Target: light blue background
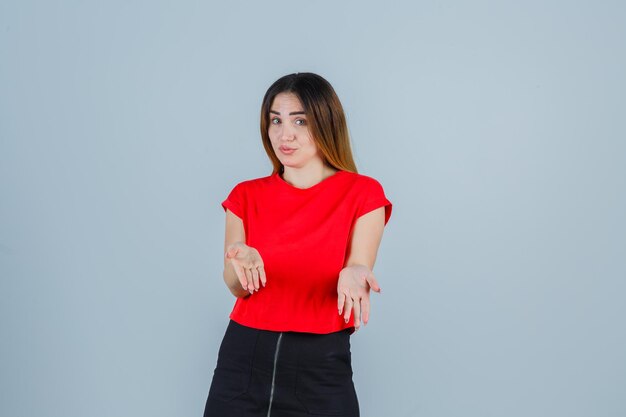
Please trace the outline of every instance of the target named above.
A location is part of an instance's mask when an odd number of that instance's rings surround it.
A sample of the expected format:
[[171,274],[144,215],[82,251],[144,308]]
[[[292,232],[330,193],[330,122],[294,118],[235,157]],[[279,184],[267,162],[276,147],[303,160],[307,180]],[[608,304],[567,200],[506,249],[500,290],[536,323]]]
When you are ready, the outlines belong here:
[[26,1],[0,2],[0,416],[17,417],[201,416],[221,340],[234,300],[221,281],[224,217],[220,203],[237,181],[268,175],[272,167],[261,146],[258,123],[261,98],[274,79],[295,71],[315,71],[332,82],[345,107],[359,171],[379,179],[394,206],[374,270],[384,292],[372,295],[372,322],[352,337],[354,377],[363,416],[485,417],[626,416],[626,218],[626,46],[626,9],[622,1],[538,1],[493,2],[429,1],[395,3],[344,1],[286,2]]

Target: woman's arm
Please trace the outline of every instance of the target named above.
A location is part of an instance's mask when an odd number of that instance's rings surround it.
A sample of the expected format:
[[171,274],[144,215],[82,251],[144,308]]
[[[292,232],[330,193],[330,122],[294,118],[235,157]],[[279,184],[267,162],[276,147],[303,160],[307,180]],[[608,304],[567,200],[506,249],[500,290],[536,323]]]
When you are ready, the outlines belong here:
[[356,222],[350,239],[347,259],[343,267],[348,267],[354,265],[363,265],[372,270],[376,259],[383,233],[384,225],[385,207],[380,207],[359,217]]
[[380,288],[372,272],[378,250],[382,237],[384,226],[385,207],[380,207],[359,217],[356,222],[349,243],[349,254],[344,266],[339,275],[337,288],[338,294],[338,314],[343,315],[346,323],[354,309],[354,327],[359,330],[361,322],[368,324],[370,309],[369,292],[370,288],[379,293]]
[[[231,212],[229,208],[226,211],[224,253],[226,253],[228,246],[236,242],[240,242],[245,244],[246,239],[244,226],[242,220]],[[236,297],[244,297],[250,295],[250,293],[244,289],[243,289],[232,263],[229,259],[224,256],[224,264],[223,277],[224,281],[231,292]]]

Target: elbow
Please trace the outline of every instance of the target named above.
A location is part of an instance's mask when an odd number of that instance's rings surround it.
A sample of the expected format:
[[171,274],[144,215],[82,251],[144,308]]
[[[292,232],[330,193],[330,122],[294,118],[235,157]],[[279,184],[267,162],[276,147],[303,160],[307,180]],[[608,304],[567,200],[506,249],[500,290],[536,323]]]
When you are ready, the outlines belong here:
[[237,298],[243,298],[249,295],[250,295],[249,291],[243,289],[238,281],[234,283],[229,282],[226,277],[226,274],[224,277],[224,281],[227,287],[233,296]]
[[232,293],[234,297],[239,298],[244,298],[250,295],[250,293],[242,288],[240,287],[234,289],[233,288],[229,288],[230,292]]

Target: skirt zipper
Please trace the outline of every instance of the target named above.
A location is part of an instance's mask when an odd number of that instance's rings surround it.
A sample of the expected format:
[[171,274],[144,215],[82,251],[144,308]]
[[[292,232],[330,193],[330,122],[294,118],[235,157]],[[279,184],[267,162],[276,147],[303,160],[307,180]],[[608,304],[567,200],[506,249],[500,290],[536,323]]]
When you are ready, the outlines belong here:
[[276,348],[274,358],[273,371],[271,388],[269,404],[268,410],[267,417],[270,417],[272,402],[274,393],[275,381],[275,377],[277,364],[277,360],[280,346],[280,343],[283,335],[283,331],[279,335],[276,345]]

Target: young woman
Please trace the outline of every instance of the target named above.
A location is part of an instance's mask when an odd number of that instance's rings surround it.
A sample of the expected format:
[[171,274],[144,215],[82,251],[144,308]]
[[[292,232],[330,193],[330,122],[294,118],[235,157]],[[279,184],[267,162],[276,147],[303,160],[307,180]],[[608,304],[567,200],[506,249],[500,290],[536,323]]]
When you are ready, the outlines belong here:
[[358,174],[352,155],[345,117],[341,104],[332,86],[321,76],[311,73],[296,73],[282,77],[272,84],[264,96],[261,108],[261,134],[264,147],[274,167],[271,175],[238,183],[222,203],[226,214],[224,281],[236,299],[220,349],[203,417],[294,417],[316,415],[359,417],[359,405],[352,378],[350,336],[369,320],[370,307],[369,290],[381,291],[372,271],[384,229],[393,208],[380,183],[372,177]]

